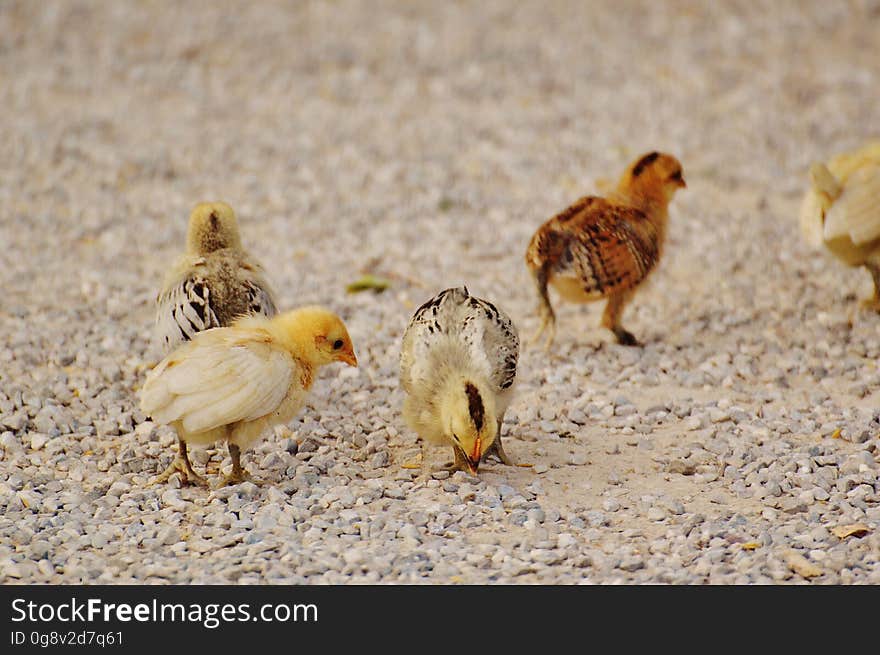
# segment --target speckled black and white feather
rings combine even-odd
[[[184,257],[169,276],[157,299],[156,330],[161,347],[167,352],[183,342],[188,341],[197,333],[211,328],[228,326],[237,318],[244,315],[256,313],[271,317],[278,313],[271,288],[257,265],[247,261],[237,252],[218,251],[206,257]]]
[[[466,356],[469,367],[493,386],[496,393],[505,395],[512,387],[515,380],[519,350],[519,339],[517,330],[509,316],[489,301],[470,295],[465,286],[444,290],[418,308],[404,334],[400,364],[401,384],[408,393],[416,386],[430,385],[436,372],[436,357],[451,349],[457,349]]]

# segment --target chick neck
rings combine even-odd
[[[197,221],[190,225],[187,236],[187,250],[190,254],[204,256],[222,249],[241,249],[242,245],[240,235],[235,224],[221,224],[220,220],[213,214],[204,221]]]
[[[258,327],[268,332],[274,342],[278,343],[302,364],[308,368],[310,376],[312,369],[330,363],[331,359],[318,348],[316,338],[316,329],[311,321],[304,320],[293,311],[267,319],[258,315],[249,316],[239,320],[236,324],[243,327]]]
[[[628,171],[620,181],[615,192],[618,197],[629,205],[644,211],[650,220],[660,227],[664,227],[668,214],[668,207],[671,200],[671,193],[666,189],[664,184],[650,175],[643,174],[634,179]]]

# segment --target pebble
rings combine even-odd
[[[48,434],[38,433],[32,433],[30,439],[31,450],[38,450],[42,448],[48,443],[49,439]]]
[[[592,527],[597,527],[607,525],[608,519],[602,511],[593,510],[586,513],[584,517],[588,523]]]
[[[647,516],[650,520],[655,521],[659,521],[664,520],[667,516],[667,512],[661,508],[657,507],[651,507],[647,512]]]
[[[188,503],[181,498],[177,489],[170,489],[161,494],[161,499],[164,504],[165,505],[177,511],[183,512],[188,509]]]
[[[405,498],[406,496],[402,489],[399,487],[391,485],[385,488],[383,492],[384,496],[391,499],[401,500]]]
[[[603,501],[602,505],[602,509],[607,512],[615,512],[619,510],[621,506],[617,500],[613,498],[608,498]]]

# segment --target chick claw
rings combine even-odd
[[[556,329],[555,316],[546,313],[542,315],[541,325],[529,341],[528,343],[529,347],[533,347],[539,340],[542,334],[547,330],[547,336],[544,345],[544,350],[548,352],[554,340]]]
[[[217,488],[239,484],[246,481],[259,485],[263,484],[262,480],[252,477],[247,471],[242,468],[240,460],[241,452],[239,446],[230,442],[228,445],[228,449],[232,462],[232,471],[223,477]]]
[[[501,436],[499,434],[490,447],[485,452],[482,458],[484,462],[489,456],[494,456],[502,463],[509,466],[515,466],[515,464],[506,453],[501,442]]]
[[[641,344],[633,334],[622,327],[612,328],[612,330],[619,344],[626,346],[640,346]]]
[[[175,473],[180,473],[181,485],[192,484],[205,487],[210,486],[207,480],[194,471],[188,459],[178,456],[171,463],[167,468],[152,481],[152,484],[159,484],[166,481]]]
[[[264,481],[258,478],[252,476],[246,471],[242,469],[238,471],[234,470],[223,477],[219,483],[213,488],[218,489],[227,486],[232,486],[246,482],[251,482],[257,486],[264,484]]]

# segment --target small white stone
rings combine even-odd
[[[49,436],[45,434],[41,433],[31,433],[31,437],[30,441],[32,450],[40,450],[49,440]]]
[[[690,416],[683,422],[683,426],[686,430],[691,431],[697,430],[703,427],[703,422],[700,417],[694,416]]]

